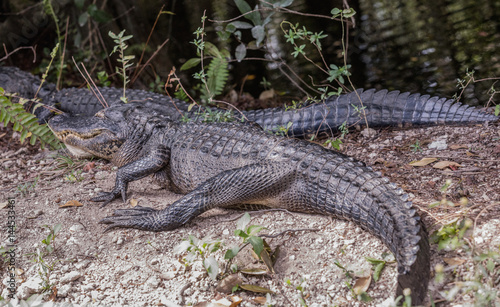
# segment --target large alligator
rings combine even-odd
[[[459,124],[493,121],[497,121],[498,117],[481,111],[473,107],[456,103],[451,99],[432,97],[425,95],[405,93],[383,90],[378,91],[361,89],[351,93],[329,98],[322,102],[311,104],[296,110],[281,108],[273,108],[236,112],[232,112],[236,118],[252,121],[258,124],[266,130],[276,131],[280,130],[289,136],[301,138],[316,134],[332,133],[345,123],[348,127],[358,124],[373,127],[416,125]],[[55,91],[53,86],[47,85],[46,90],[39,94],[45,104],[74,115],[93,115],[104,107],[102,103],[89,89],[82,89],[72,88]],[[183,117],[193,119],[198,117],[203,110],[194,107],[190,112],[188,103],[162,95],[141,90],[128,89],[125,93],[129,101],[145,102],[149,101],[158,104],[157,111],[173,120],[178,120]],[[6,91],[15,92],[27,98],[31,98],[39,84],[34,76],[23,72],[11,73],[17,68],[7,67],[0,67],[0,86],[7,85]],[[122,90],[115,88],[98,88],[107,105],[123,104],[121,100]],[[50,111],[39,107],[36,112],[38,117],[47,120],[51,115]],[[14,81],[18,79],[24,73],[30,82],[13,82],[9,77],[14,75]],[[210,112],[225,112],[225,110],[212,107]]]
[[[425,300],[430,273],[430,256],[428,236],[420,217],[403,191],[361,162],[307,141],[277,136],[266,132],[256,125],[244,123],[185,123],[174,121],[156,111],[152,102],[138,102],[125,105],[116,105],[101,111],[92,117],[72,116],[65,114],[52,118],[48,124],[60,140],[64,142],[73,153],[80,156],[93,155],[110,160],[119,167],[114,188],[111,192],[104,192],[91,200],[106,204],[121,196],[125,201],[128,183],[151,175],[162,184],[179,193],[186,195],[161,211],[145,207],[116,210],[113,216],[106,217],[101,222],[109,225],[107,230],[117,227],[128,227],[151,231],[173,230],[187,223],[203,212],[216,207],[231,207],[244,204],[285,208],[294,211],[334,216],[352,221],[381,239],[391,250],[398,262],[397,295],[401,295],[404,288],[410,288],[413,304],[420,304]]]

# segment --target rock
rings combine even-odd
[[[57,295],[59,297],[67,297],[72,287],[68,284],[66,285],[61,286],[58,288]]]
[[[84,261],[80,261],[76,263],[75,262],[75,267],[78,271],[79,270],[86,268],[90,263],[90,260],[82,260]]]
[[[69,229],[70,232],[73,233],[80,232],[85,229],[84,228],[81,224],[74,224],[76,225],[72,225]]]
[[[366,138],[372,138],[377,135],[377,131],[374,129],[370,128],[366,128],[360,132],[361,135]]]
[[[430,143],[428,146],[429,149],[443,150],[448,148],[447,141],[447,136],[445,135]]]
[[[38,292],[39,290],[41,282],[42,284],[42,279],[39,277],[35,275],[27,280],[27,281],[21,284],[17,290],[17,296],[20,300],[24,300],[31,296],[33,294]]]
[[[166,306],[167,307],[182,307],[177,304],[167,299],[168,298],[164,295],[163,294],[160,298],[160,303]]]
[[[68,273],[61,278],[60,281],[62,284],[66,284],[67,283],[72,282],[80,278],[81,277],[81,273],[77,271],[73,271],[69,273]]]

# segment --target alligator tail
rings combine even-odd
[[[374,127],[416,125],[461,124],[490,121],[497,121],[499,117],[481,111],[476,108],[462,104],[451,99],[432,97],[428,95],[414,94],[383,90],[377,91],[373,89],[367,90],[360,89],[351,93],[330,98],[321,103],[313,104],[297,110],[287,110],[280,108],[263,109],[243,112],[248,119],[257,123],[265,129],[275,131],[282,127],[286,128],[289,122],[294,123],[288,130],[289,135],[295,137],[302,137],[313,134],[324,133],[332,134],[344,123],[348,126],[359,124]]]
[[[379,238],[387,245],[396,258],[398,265],[398,276],[396,296],[402,295],[404,289],[410,288],[413,305],[420,305],[425,301],[430,277],[430,250],[427,231],[416,210],[408,199],[408,195],[394,184],[371,169],[354,160],[344,157],[344,162],[337,166],[328,184],[322,182],[321,177],[328,167],[315,171],[309,168],[309,177],[318,177],[318,191],[309,193],[328,199],[325,209],[332,215],[352,221]],[[325,190],[332,194],[323,197]],[[323,213],[319,207],[319,213]]]

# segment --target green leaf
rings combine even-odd
[[[216,280],[219,272],[219,268],[218,263],[214,257],[212,256],[210,256],[203,261],[203,264],[209,276],[212,280]]]
[[[226,30],[228,30],[227,27],[230,27],[236,29],[249,29],[253,28],[253,25],[249,23],[241,21],[233,21],[226,26]],[[233,30],[232,32],[234,32]]]
[[[348,8],[350,9],[344,9],[342,12],[344,18],[349,18],[355,15],[356,13],[356,11],[352,8]]]
[[[181,254],[185,252],[192,246],[190,242],[188,241],[182,241],[182,242],[175,246],[173,250],[174,254]]]
[[[107,22],[112,19],[110,17],[105,11],[99,10],[95,4],[90,4],[87,10],[87,11],[90,16],[96,21],[99,23],[102,23]]]
[[[337,8],[333,8],[331,11],[332,17],[333,18],[337,17],[342,11],[341,10]]]
[[[495,110],[494,112],[495,116],[499,116],[500,114],[500,104],[495,106]]]
[[[258,26],[253,27],[251,31],[252,32],[252,36],[256,39],[256,43],[257,47],[259,47],[265,37],[265,30],[263,26],[258,25]]]
[[[284,8],[290,6],[293,2],[295,0],[282,0],[280,1],[276,1],[273,5],[274,8]]]
[[[250,6],[246,1],[242,0],[234,0],[235,3],[238,8],[242,14],[246,14],[244,17],[249,20],[255,25],[262,25],[261,16],[259,12],[257,11],[247,14],[246,13],[250,12],[252,10]]]
[[[85,0],[75,0],[74,2],[78,9],[81,9],[79,10],[83,9],[84,4]]]
[[[236,225],[238,230],[244,230],[246,228],[250,221],[250,216],[247,211],[242,217],[238,220]]]
[[[248,234],[246,234],[243,230],[239,229],[236,229],[234,233],[235,233],[235,235],[245,239],[248,238]]]
[[[262,230],[264,229],[268,229],[266,227],[258,225],[252,225],[248,227],[247,231],[246,231],[249,236],[252,236],[256,234]]]
[[[256,236],[252,236],[248,238],[248,241],[251,243],[256,254],[260,256],[261,253],[264,248],[263,238]]]
[[[89,15],[87,12],[83,12],[78,18],[78,23],[80,27],[82,27],[87,23]]]
[[[246,54],[246,48],[245,44],[242,43],[236,47],[235,54],[235,58],[236,58],[238,62],[240,62],[245,58]]]
[[[224,259],[229,260],[233,258],[238,254],[240,249],[239,246],[234,246],[234,247],[226,251],[224,258]]]
[[[205,47],[204,51],[206,55],[215,57],[220,58],[222,57],[221,54],[218,49],[215,45],[207,41],[205,41]]]

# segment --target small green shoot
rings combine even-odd
[[[121,99],[124,103],[128,103],[126,96],[126,87],[130,80],[127,74],[127,69],[134,65],[131,61],[136,57],[133,55],[125,55],[125,50],[129,47],[125,42],[133,37],[133,35],[124,36],[125,30],[123,30],[117,35],[111,31],[107,34],[113,39],[116,45],[114,47],[112,51],[109,55],[119,52],[119,57],[118,62],[122,63],[121,68],[116,66],[116,72],[122,76],[123,82],[123,93]]]
[[[420,141],[417,139],[415,143],[411,145],[410,146],[411,150],[414,152],[420,152],[424,151],[422,150]]]
[[[37,185],[40,176],[38,176],[31,182],[26,182],[17,186],[17,190],[21,193],[22,197],[26,197],[29,193],[34,191]]]
[[[38,273],[42,281],[40,285],[42,287],[42,291],[45,292],[52,290],[54,285],[50,281],[50,276],[55,266],[59,262],[59,258],[48,262],[47,258],[56,251],[55,241],[61,229],[62,225],[61,224],[57,224],[52,228],[47,225],[42,226],[48,229],[49,233],[46,238],[42,240],[42,248],[37,247],[35,252],[27,254],[29,256],[35,256],[31,261],[38,265]]]
[[[219,272],[219,266],[217,261],[214,256],[210,255],[220,249],[222,242],[221,240],[212,239],[208,236],[201,239],[196,238],[195,236],[189,235],[188,239],[183,241],[174,248],[174,254],[187,254],[183,259],[186,265],[190,266],[196,261],[201,261],[203,266],[206,270],[208,275],[212,280],[216,280]]]

